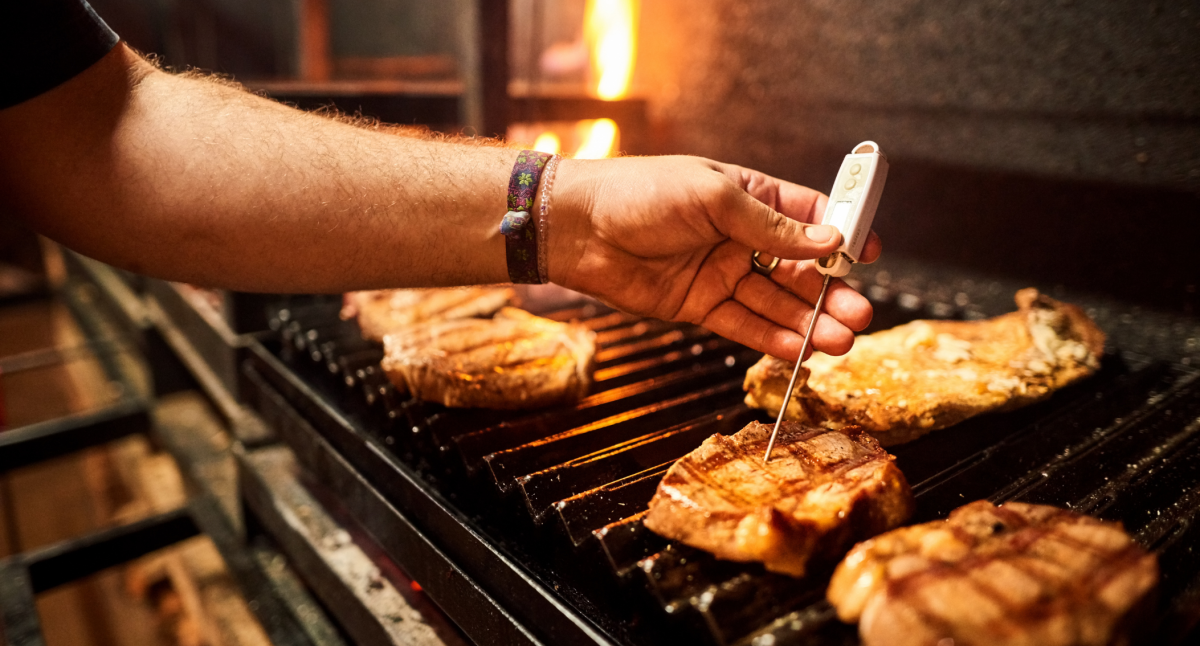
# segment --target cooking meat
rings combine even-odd
[[[492,319],[463,319],[433,322],[406,328],[384,336],[385,355],[381,365],[394,386],[420,399],[438,402],[449,407],[478,407],[502,409],[533,408],[574,401],[584,396],[589,388],[595,348],[595,334],[579,323],[561,323],[538,317],[516,308],[504,308]]]
[[[896,646],[944,644],[990,646],[1097,646],[1128,643],[1129,630],[1149,608],[1158,573],[1156,558],[1134,543],[1119,525],[1054,507],[1017,503],[997,507],[986,501],[977,501],[956,509],[947,519],[895,530],[856,545],[836,569],[827,593],[843,622],[857,622],[864,644]]]
[[[910,516],[914,505],[909,485],[889,454],[869,435],[855,427],[833,430],[784,421],[769,462],[762,459],[772,426],[753,422],[732,436],[714,435],[669,468],[651,502],[645,525],[660,534],[733,561],[761,561],[768,570],[803,577],[812,558],[837,559],[853,542],[897,526]]]
[[[815,352],[804,365],[785,418],[835,428],[845,425],[863,426],[886,447],[902,443],[984,412],[1021,407],[1049,396],[1052,392],[1095,372],[1104,346],[1104,335],[1079,307],[1059,302],[1030,288],[1016,293],[1018,311],[983,321],[916,321],[877,333],[858,337],[852,350],[840,358]],[[777,414],[793,369],[793,363],[767,356],[749,369],[745,380],[746,404]]]
[[[429,321],[446,320],[490,315],[513,301],[514,293],[512,289],[499,287],[467,287],[463,288],[377,290],[352,292],[344,294],[341,318],[347,320],[356,317],[364,338],[380,342],[386,334],[401,328]]]

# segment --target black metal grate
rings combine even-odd
[[[527,309],[558,320],[579,319],[599,334],[596,379],[591,395],[573,406],[524,413],[454,410],[398,397],[377,366],[383,351],[360,338],[356,325],[338,320],[335,303],[280,311],[274,323],[280,337],[273,349],[293,376],[315,387],[308,396],[324,398],[471,518],[481,538],[500,548],[618,643],[640,644],[685,638],[715,644],[856,643],[854,628],[840,625],[822,595],[833,563],[803,580],[767,573],[759,566],[726,562],[652,534],[640,521],[665,468],[714,433],[731,433],[763,415],[742,405],[742,376],[759,355],[695,327],[639,319],[585,300],[548,307],[531,302]],[[1055,504],[1121,522],[1141,543],[1159,552],[1162,571],[1160,643],[1167,643],[1192,629],[1200,602],[1200,522],[1200,371],[1124,352],[1107,356],[1097,375],[1025,410],[979,417],[892,450],[918,496],[916,523],[943,517],[957,506],[981,498]],[[876,330],[919,317],[962,318],[963,308],[948,306],[918,310],[893,300],[877,303]],[[350,459],[373,480],[387,479],[377,465]]]

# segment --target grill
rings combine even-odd
[[[473,638],[485,643],[558,643],[857,644],[855,628],[840,624],[823,595],[833,564],[803,580],[768,573],[759,566],[726,562],[652,534],[641,523],[648,502],[667,467],[713,433],[733,433],[751,420],[772,421],[741,403],[743,373],[760,355],[695,327],[640,319],[570,294],[533,290],[526,294],[525,308],[556,320],[578,319],[598,333],[596,380],[591,395],[574,406],[528,412],[452,410],[399,397],[378,368],[383,350],[361,339],[356,325],[337,320],[338,303],[328,302],[276,311],[271,325],[278,334],[250,351],[243,394],[274,424],[321,481]],[[1142,545],[1158,552],[1162,573],[1156,643],[1178,643],[1187,637],[1200,614],[1200,375],[1186,355],[1199,331],[1194,320],[1138,313],[1118,303],[1067,297],[1085,306],[1109,333],[1110,349],[1097,375],[1025,410],[983,416],[892,449],[917,496],[916,523],[944,517],[957,506],[978,499],[1053,504],[1123,523]],[[864,273],[859,285],[876,306],[875,330],[918,318],[971,318],[1009,311],[1016,286],[899,263]]]

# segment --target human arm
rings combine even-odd
[[[160,72],[121,44],[97,64],[55,89],[0,112],[0,206],[25,218],[32,228],[83,253],[127,269],[164,278],[250,291],[331,292],[380,287],[454,285],[507,281],[503,240],[497,230],[515,149],[401,136],[303,113],[212,80]],[[782,262],[770,280],[749,272],[749,248],[793,259],[820,257],[837,245],[810,241],[798,220],[810,221],[824,203],[821,194],[743,169],[696,158],[671,157],[562,162],[551,202],[550,279],[638,313],[699,323],[733,339],[779,356],[796,356],[802,339],[797,332],[814,297],[810,263]],[[818,349],[842,353],[871,315],[866,300],[839,284],[832,292],[814,342]],[[877,242],[864,255],[878,255]]]
[[[11,152],[0,158],[0,195],[7,210],[23,216],[34,229],[78,251],[132,271],[175,280],[249,291],[331,292],[386,286],[490,283],[506,281],[502,239],[493,230],[500,217],[515,150],[390,135],[287,107],[212,79],[164,73],[121,44],[88,70],[53,90],[0,112],[0,148]]]

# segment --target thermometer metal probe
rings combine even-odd
[[[821,224],[835,226],[842,235],[841,245],[832,253],[815,262],[817,271],[824,275],[823,284],[805,335],[802,347],[784,397],[764,455],[764,463],[769,459],[806,353],[809,349],[818,318],[822,312],[826,294],[832,278],[845,276],[859,259],[869,233],[886,179],[888,168],[886,159],[875,142],[865,141],[856,146],[844,159],[833,186]]]
[[[814,308],[814,312],[809,324],[800,353],[786,391],[784,399],[768,443],[764,457],[764,462],[768,461],[789,401],[793,391],[799,370],[802,364],[804,356],[810,345],[810,340],[814,331],[816,322],[823,305],[824,300],[832,275],[826,273],[820,294]]]

